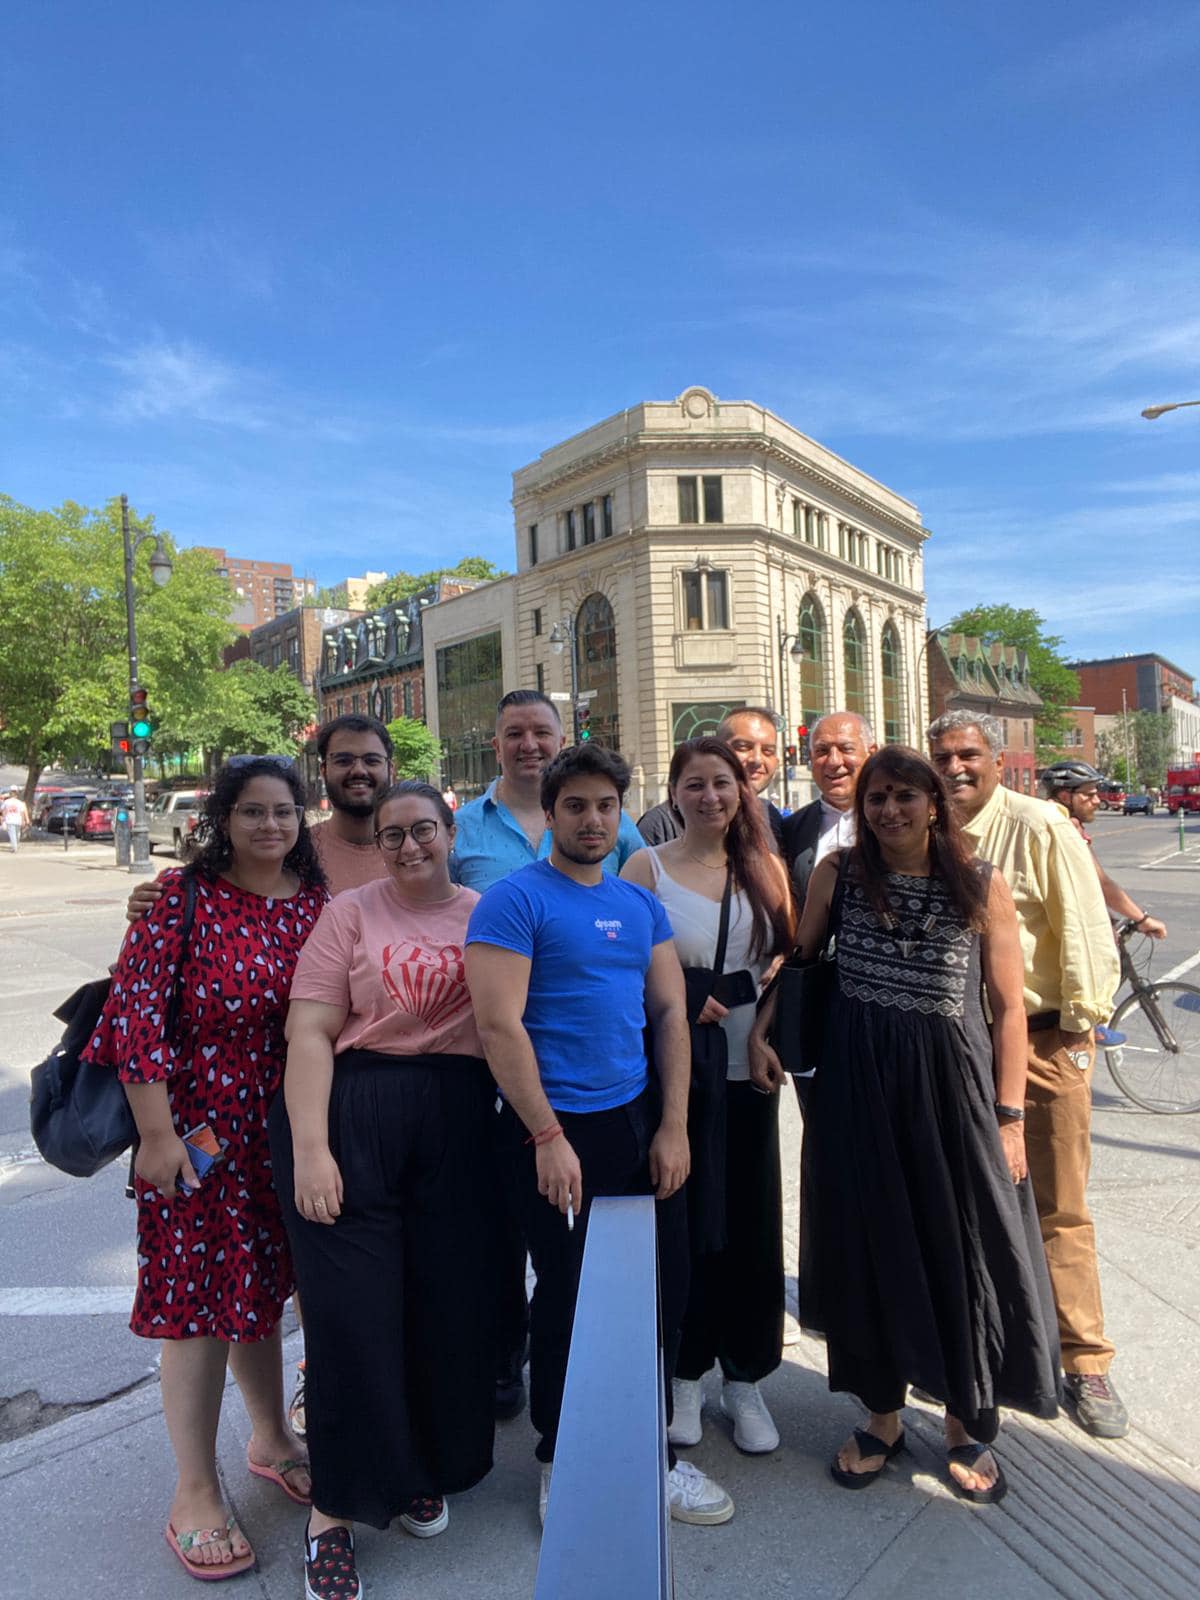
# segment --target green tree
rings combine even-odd
[[[1022,648],[1028,657],[1030,683],[1045,702],[1035,721],[1036,752],[1039,762],[1048,762],[1063,745],[1071,722],[1064,709],[1078,703],[1079,685],[1077,675],[1069,670],[1061,653],[1063,638],[1045,632],[1043,619],[1031,608],[1018,609],[1005,604],[976,606],[960,613],[948,624],[951,630],[979,637],[986,643],[1001,643]]]
[[[305,731],[314,723],[317,713],[312,697],[284,665],[269,669],[248,660],[240,660],[224,671],[210,673],[200,706],[186,718],[179,731],[187,745],[204,747],[209,770],[214,770],[226,756],[236,754],[296,754],[302,747]]]
[[[424,723],[416,719],[400,716],[388,724],[388,731],[393,743],[393,759],[397,778],[430,779],[437,770],[442,756],[440,743]]]
[[[367,607],[375,608],[404,600],[443,577],[485,582],[509,575],[482,556],[466,556],[452,567],[442,567],[420,574],[401,572],[394,574],[369,590],[367,596]]]
[[[1169,714],[1138,710],[1128,716],[1129,762],[1126,758],[1125,729],[1119,721],[1112,730],[1099,735],[1097,739],[1097,763],[1104,772],[1133,789],[1163,788],[1173,745],[1172,722]]]
[[[96,511],[68,502],[53,511],[34,510],[0,495],[0,685],[0,747],[9,758],[28,767],[26,794],[30,800],[43,768],[57,762],[108,765],[109,723],[123,717],[127,704],[128,679],[123,556],[119,499]],[[150,577],[148,544],[136,555],[134,579],[140,680],[147,688],[159,723],[178,723],[196,709],[224,644],[230,639],[231,592],[210,558],[197,551],[177,551],[169,534],[162,535],[175,566],[170,581],[160,589]],[[153,530],[153,518],[130,513],[134,534]]]

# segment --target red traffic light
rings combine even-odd
[[[797,728],[797,734],[799,739],[802,740],[806,738],[808,734],[808,730],[806,724],[800,724]]]

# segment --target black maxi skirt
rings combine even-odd
[[[351,1050],[335,1059],[329,1111],[329,1142],[345,1186],[342,1213],[333,1225],[307,1222],[295,1209],[291,1129],[281,1091],[271,1111],[270,1128],[274,1174],[302,1301],[306,1356],[306,1408],[314,1503],[321,1511],[383,1528],[417,1496],[460,1492],[476,1484],[491,1468],[494,1424],[495,1188],[489,1148],[492,1083],[484,1061],[455,1055],[403,1056]]]
[[[825,1058],[814,1079],[803,1132],[800,1279],[800,1322],[826,1336],[831,1390],[855,1393],[874,1412],[900,1408],[910,1383],[943,1400],[971,1436],[986,1443],[995,1437],[1000,1405],[1052,1417],[1058,1405],[1059,1355],[1053,1300],[1030,1182],[1013,1184],[998,1139],[989,1043],[971,1037],[961,1020],[882,1006],[838,992],[831,1015]]]

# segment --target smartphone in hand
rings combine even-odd
[[[224,1157],[224,1152],[210,1124],[203,1123],[184,1133],[182,1137],[190,1161],[198,1179],[202,1182],[212,1170]],[[188,1196],[195,1192],[193,1186],[180,1182],[178,1188],[183,1195]]]

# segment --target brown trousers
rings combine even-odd
[[[1090,1165],[1091,1069],[1081,1071],[1068,1056],[1060,1030],[1053,1028],[1029,1033],[1026,1099],[1026,1151],[1057,1312],[1064,1370],[1067,1374],[1104,1374],[1114,1356],[1114,1347],[1105,1337],[1094,1228],[1085,1198]]]

